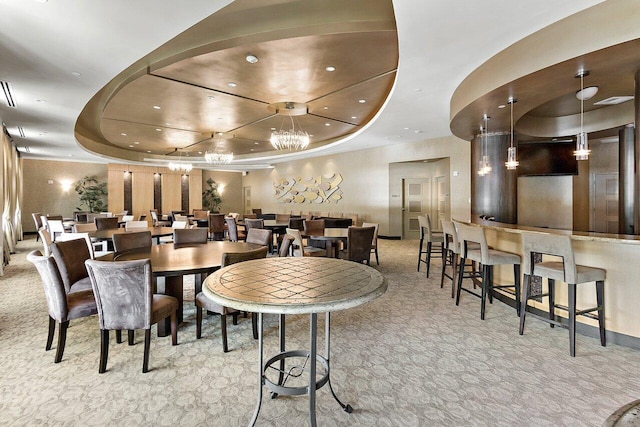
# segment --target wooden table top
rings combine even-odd
[[[223,253],[244,252],[260,248],[262,245],[241,242],[213,241],[206,244],[200,244],[185,246],[177,246],[173,244],[152,245],[150,249],[136,250],[125,252],[116,256],[115,261],[134,260],[150,258],[153,274],[157,276],[168,276],[201,273],[207,272],[220,267]]]
[[[121,234],[145,231],[150,231],[153,238],[165,236],[169,236],[173,235],[173,228],[169,227],[147,227],[145,228],[139,228],[128,230],[128,231],[124,228],[100,230],[89,232],[89,237],[94,239],[103,240],[111,240],[114,234]]]
[[[350,261],[319,257],[271,257],[234,264],[221,269],[209,276],[203,284],[203,292],[217,303],[240,310],[265,313],[288,314],[295,314],[329,312],[354,307],[377,298],[386,292],[388,282],[378,271],[371,267]]]

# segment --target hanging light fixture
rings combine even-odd
[[[233,153],[229,153],[221,151],[217,146],[218,145],[215,140],[210,150],[206,151],[204,156],[207,163],[215,165],[222,165],[231,163],[234,157]],[[222,133],[220,132],[215,135],[222,135]]]
[[[182,154],[180,151],[179,156],[180,154],[180,160],[177,162],[169,162],[168,166],[171,171],[180,171],[184,173],[188,173],[189,172],[193,169],[193,165],[191,163],[182,161]],[[178,149],[176,148],[173,153],[178,152]]]
[[[513,105],[518,101],[514,98],[509,96],[508,102],[510,105],[510,145],[508,149],[507,158],[505,165],[508,170],[515,170],[519,164],[517,160],[517,149],[514,145],[514,128]]]
[[[479,165],[478,173],[481,177],[485,175],[492,171],[492,168],[489,161],[488,150],[488,122],[489,118],[486,113],[483,116],[484,125],[481,129],[481,159]],[[482,132],[484,129],[484,139]]]
[[[296,110],[300,109],[300,106],[292,102],[284,102],[284,109],[289,111],[288,117],[289,116],[291,123],[291,129],[287,130],[280,129],[271,133],[270,141],[273,147],[277,150],[282,150],[286,149],[291,150],[303,150],[307,148],[310,142],[310,138],[308,133],[298,128],[296,130],[293,115]],[[279,108],[275,111],[279,114],[281,114]],[[300,115],[297,111],[294,115]],[[306,105],[304,108],[306,115]]]
[[[580,131],[576,136],[576,149],[574,153],[576,160],[587,160],[591,150],[588,148],[588,134],[583,130],[584,120],[584,100],[594,96],[597,89],[588,93],[585,92],[584,83],[584,77],[590,74],[588,70],[580,70],[575,77],[580,79],[581,86],[580,90],[576,95],[580,100]]]

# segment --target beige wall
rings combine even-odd
[[[533,176],[518,178],[517,185],[518,198],[517,202],[518,216],[518,224],[532,226],[571,230],[573,223],[573,176]]]
[[[385,236],[401,236],[401,231],[398,227],[396,207],[392,208],[390,201],[394,199],[390,184],[390,164],[418,160],[449,158],[450,172],[450,195],[451,217],[468,221],[470,214],[469,200],[470,196],[470,143],[452,136],[413,143],[398,144],[376,148],[277,164],[273,170],[251,171],[243,180],[243,186],[251,186],[252,200],[252,207],[261,209],[265,212],[322,211],[349,213],[359,213],[359,221],[376,222],[380,224],[380,235]],[[312,177],[340,173],[344,179],[340,186],[344,198],[336,203],[326,204],[290,204],[278,203],[274,195],[273,182],[282,177]]]
[[[212,178],[219,186],[219,190],[222,186],[221,196],[222,202],[220,213],[227,213],[232,212],[243,213],[243,178],[241,172],[230,172],[203,170],[202,177],[202,192],[206,187],[206,183],[207,179]]]

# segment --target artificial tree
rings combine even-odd
[[[218,185],[212,178],[208,178],[206,182],[207,185],[205,189],[202,193],[202,202],[203,208],[207,209],[213,213],[218,213],[221,205],[222,201],[221,197],[218,191]]]
[[[95,174],[91,176],[85,176],[74,184],[76,193],[79,194],[80,206],[75,209],[82,210],[81,206],[86,205],[90,213],[106,211],[107,209],[107,203],[106,199],[107,195],[107,183],[99,180]]]

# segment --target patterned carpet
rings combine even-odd
[[[460,307],[454,305],[448,284],[439,288],[440,261],[435,262],[430,280],[416,271],[417,241],[380,241],[380,270],[389,280],[389,293],[371,303],[332,315],[332,379],[337,395],[355,408],[351,415],[341,410],[326,387],[318,391],[317,412],[319,426],[598,426],[618,408],[640,397],[640,352],[614,345],[603,348],[596,339],[577,336],[577,358],[569,357],[567,331],[530,318],[524,336],[518,336],[518,320],[513,309],[499,302],[488,306],[486,321],[479,320],[479,299],[464,294]],[[229,353],[222,354],[218,316],[206,318],[201,340],[195,341],[195,310],[192,302],[185,305],[185,322],[179,330],[179,345],[172,348],[169,337],[152,339],[150,373],[141,374],[143,334],[138,333],[135,347],[111,342],[107,373],[98,375],[99,341],[97,317],[71,322],[63,362],[54,365],[54,351],[44,352],[47,326],[46,306],[40,280],[33,266],[24,260],[27,252],[41,245],[33,240],[21,241],[0,283],[0,423],[4,425],[182,425],[245,426],[251,418],[257,391],[257,342],[252,339],[250,319],[241,319],[236,327],[229,322]],[[274,400],[265,397],[257,426],[307,426],[307,397],[280,397]],[[287,317],[289,349],[304,345],[308,334],[308,316]],[[277,317],[266,316],[265,345],[274,352],[277,347]],[[189,302],[193,297],[192,286],[186,286]]]

